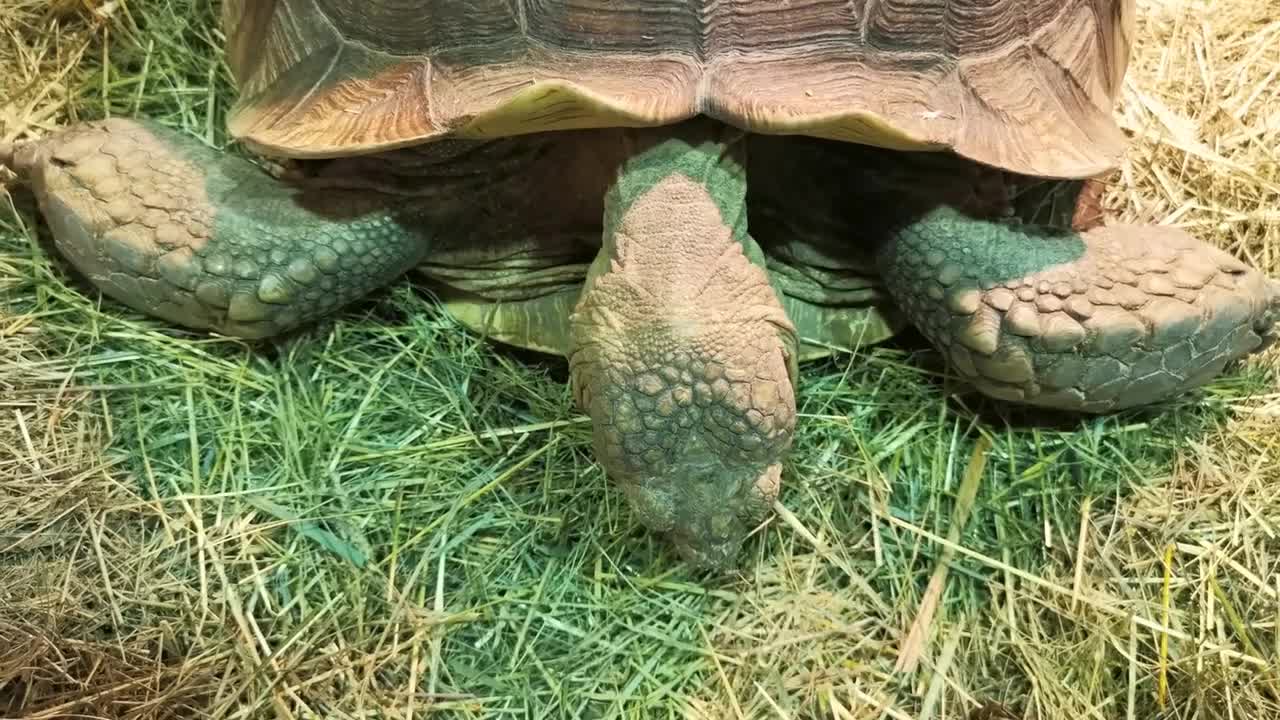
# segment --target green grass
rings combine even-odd
[[[0,324],[21,327],[25,349],[0,367],[0,410],[71,389],[89,391],[122,520],[137,524],[138,557],[102,560],[99,575],[110,586],[81,611],[92,618],[75,642],[136,638],[128,648],[185,668],[193,706],[223,717],[404,717],[411,707],[461,717],[880,717],[852,711],[881,698],[897,717],[968,717],[987,702],[1026,717],[1157,717],[1158,667],[1172,662],[1182,710],[1214,707],[1231,682],[1191,656],[1226,649],[1274,659],[1275,612],[1236,568],[1222,567],[1221,630],[1161,649],[1163,544],[1189,541],[1153,519],[1145,527],[1123,509],[1179,479],[1196,449],[1224,442],[1235,412],[1275,386],[1274,372],[1257,363],[1165,408],[1101,418],[1047,417],[982,401],[935,372],[936,360],[913,341],[804,366],[797,447],[784,473],[783,503],[795,520],[774,519],[748,544],[741,573],[720,579],[691,576],[668,546],[641,528],[590,456],[590,428],[572,405],[563,362],[493,347],[447,318],[427,294],[405,281],[291,338],[255,345],[186,332],[138,316],[86,288],[54,254],[25,194],[13,193],[13,206],[0,195]],[[221,145],[231,90],[212,7],[197,0],[153,0],[122,4],[96,32],[77,17],[62,22],[92,41],[68,75],[64,120],[143,114]],[[92,677],[30,683],[29,711],[71,701],[127,718],[166,711],[92,696]],[[917,673],[894,673],[894,661],[941,562],[948,570]],[[10,569],[53,557],[48,547],[0,556]],[[44,18],[34,11],[32,25],[8,28],[31,43]],[[1099,552],[1077,581],[1085,535]],[[1244,662],[1248,688],[1270,682]],[[15,685],[0,671],[0,710]],[[17,461],[0,464],[0,473],[32,473]],[[160,636],[122,630],[164,623]],[[966,484],[966,468],[975,456],[986,463]],[[26,524],[8,530],[25,538],[45,527]],[[138,579],[162,567],[163,585]]]

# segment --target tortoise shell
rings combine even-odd
[[[333,157],[381,150],[447,138],[490,138],[561,129],[665,125],[703,114],[760,134],[800,134],[903,150],[949,150],[982,163],[1030,175],[1083,178],[1115,167],[1125,141],[1111,114],[1126,67],[1133,28],[1134,0],[442,0],[229,0],[224,7],[229,62],[242,94],[229,122],[232,134],[257,150],[289,157]]]

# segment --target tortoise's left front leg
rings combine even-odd
[[[209,148],[193,138],[146,121],[115,119],[78,125],[46,139],[0,151],[0,163],[8,164],[32,187],[61,253],[104,293],[140,311],[178,324],[254,339],[280,333],[334,311],[395,279],[423,258],[436,223],[425,215],[449,204],[393,195],[362,187],[328,187],[273,178],[244,159]]]
[[[901,228],[880,248],[878,260],[891,296],[958,371],[984,393],[1002,399],[1061,409],[1103,412],[1157,402],[1207,382],[1231,362],[1258,350],[1275,339],[1280,315],[1280,284],[1223,252],[1177,229],[1149,226],[1102,226],[1079,232],[977,220],[949,207],[938,207]]]

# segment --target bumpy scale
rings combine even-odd
[[[879,254],[887,286],[915,324],[946,354],[956,371],[995,398],[1063,409],[1106,412],[1159,401],[1207,382],[1231,362],[1273,342],[1280,315],[1280,285],[1222,251],[1173,228],[1100,225],[1083,233],[975,220],[943,206],[904,226]]]
[[[140,311],[183,325],[251,338],[276,334],[327,314],[381,286],[417,264],[429,245],[431,223],[424,223],[421,204],[369,191],[297,187],[275,180],[244,159],[218,152],[189,137],[146,121],[116,119],[80,125],[44,141],[17,147],[13,167],[31,182],[61,252],[104,292]]]

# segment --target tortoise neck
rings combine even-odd
[[[705,199],[715,206],[724,225],[730,229],[732,238],[740,242],[747,237],[746,182],[746,144],[741,131],[714,123],[696,121],[678,129],[676,135],[648,130],[635,132],[629,139],[633,146],[633,153],[620,165],[617,177],[605,196],[604,212],[605,244],[612,245],[615,233],[636,202],[651,193],[661,184],[690,183],[702,188]]]
[[[492,194],[501,186],[520,183],[522,179],[552,145],[551,139],[543,135],[491,140],[445,140],[370,154],[298,162],[295,181],[308,187],[320,187],[350,190],[370,190],[396,196],[432,198],[442,196]]]

